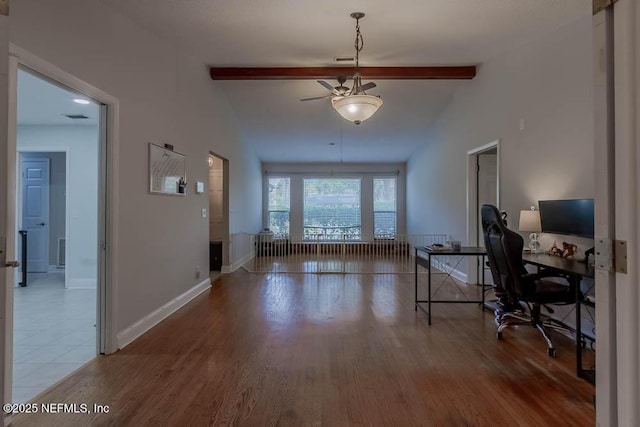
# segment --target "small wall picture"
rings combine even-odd
[[[154,194],[175,195],[184,196],[186,192],[186,177],[185,156],[181,154],[151,143],[149,145],[149,169],[150,185],[149,189],[150,193]]]

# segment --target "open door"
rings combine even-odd
[[[12,267],[16,266],[13,256],[13,245],[11,239],[7,239],[9,227],[8,215],[14,207],[9,205],[8,189],[13,181],[9,165],[13,164],[11,159],[9,159],[8,140],[9,71],[9,43],[8,28],[9,24],[8,11],[8,2],[0,2],[0,324],[0,366],[0,379],[3,385],[0,389],[2,403],[7,402],[7,376],[11,377],[11,369],[7,370],[7,347],[7,340],[12,338],[7,336],[7,325],[12,322],[7,315],[7,301],[8,283],[13,283],[13,274]],[[2,425],[5,425],[5,415],[3,411],[2,420]]]

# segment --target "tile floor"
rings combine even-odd
[[[95,357],[96,353],[96,290],[73,290],[64,288],[64,273],[50,273],[48,274],[30,274],[28,287],[14,289],[14,341],[13,374],[13,403],[19,403],[28,401]]]

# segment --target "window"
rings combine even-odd
[[[396,192],[396,177],[388,178],[374,178],[373,183],[374,219],[374,238],[382,239],[385,238],[394,238],[397,231],[396,225],[397,221]]]
[[[286,177],[278,177],[276,178],[269,178],[268,199],[268,227],[273,232],[276,237],[285,237],[289,235],[290,209],[290,178]]]
[[[339,240],[343,239],[352,240],[361,240],[361,184],[360,179],[304,178],[304,187],[303,230],[305,240]]]

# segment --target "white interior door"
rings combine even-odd
[[[481,206],[487,203],[498,207],[498,191],[497,151],[495,148],[490,151],[481,153],[477,155],[477,209],[476,224],[477,233],[476,240],[478,246],[484,247],[484,240],[481,217]],[[484,283],[492,283],[492,278],[490,270],[485,266],[481,266],[484,273]]]
[[[481,223],[481,216],[480,212],[482,204],[490,204],[496,206],[498,205],[497,194],[497,154],[493,153],[482,153],[477,156],[478,172],[478,185],[477,189],[478,193],[477,198],[478,203],[477,212],[478,246],[484,246],[484,241]]]
[[[607,166],[615,170],[615,215],[615,239],[624,243],[627,253],[627,268],[615,271],[615,316],[617,385],[617,426],[640,426],[640,340],[640,286],[640,272],[639,229],[638,212],[640,205],[640,177],[637,172],[640,159],[640,76],[640,8],[636,0],[619,0],[613,3],[614,107],[614,128],[615,152],[613,164]],[[600,312],[597,311],[597,337],[600,342]],[[596,294],[597,310],[601,294]],[[601,350],[598,346],[598,359]],[[612,330],[605,330],[606,335]],[[602,284],[596,281],[597,287]]]
[[[596,242],[615,238],[615,145],[613,116],[614,106],[613,69],[613,11],[608,9],[598,12],[593,18],[594,68],[594,134],[595,162],[595,233]],[[616,319],[616,282],[615,273],[596,264],[595,280],[597,341],[596,341],[596,425],[613,426],[618,425],[617,418]]]
[[[10,167],[11,161],[8,148],[9,84],[9,42],[8,29],[9,25],[8,8],[8,2],[0,2],[0,208],[0,267],[0,382],[0,398],[3,403],[8,401],[11,397],[10,384],[7,388],[7,380],[11,378],[12,371],[10,354],[12,347],[7,345],[12,339],[12,334],[7,332],[11,324],[11,312],[8,308],[8,304],[12,295],[9,288],[8,283],[13,283],[12,279],[13,275],[7,267],[7,255],[13,256],[11,241],[7,242],[8,230],[15,228],[9,222],[8,213],[13,205],[9,203],[8,190],[10,186],[15,184],[15,180],[11,176],[11,171],[15,172],[15,167]],[[1,417],[3,426],[5,418],[3,413]]]
[[[21,163],[21,174],[23,185],[22,229],[27,231],[28,250],[27,255],[27,273],[47,273],[49,264],[49,230],[50,166],[49,159],[39,158],[37,159],[23,159]]]

